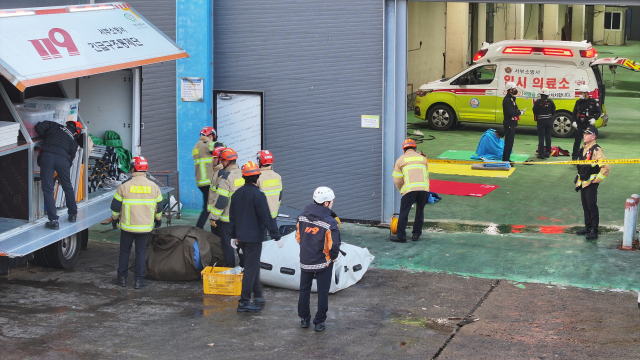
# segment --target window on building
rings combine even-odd
[[[621,19],[622,13],[620,12],[605,12],[605,29],[610,30],[621,30]]]

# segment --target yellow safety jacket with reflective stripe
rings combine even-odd
[[[592,183],[599,183],[603,181],[609,174],[610,170],[610,166],[608,164],[599,165],[599,171],[597,174],[591,174],[589,179],[584,181],[580,179],[579,174],[576,182],[576,187],[584,187],[589,185]],[[597,145],[595,141],[588,143],[584,144],[583,148],[581,148],[582,152],[581,160],[583,158],[587,160],[606,160],[601,147],[591,150],[596,145]],[[592,163],[590,167],[595,167],[599,164]],[[590,150],[591,152],[590,157],[589,154]]]
[[[231,202],[231,197],[236,190],[238,188],[244,185],[244,180],[242,176],[242,173],[238,165],[234,163],[223,169],[218,179],[219,182],[216,191],[217,198],[210,213],[210,219],[215,220],[219,220],[225,222],[229,222],[229,210]]]
[[[281,176],[272,169],[272,166],[264,166],[260,168],[261,173],[258,179],[258,185],[265,195],[268,203],[270,213],[273,218],[277,216],[281,202],[282,192],[282,181]]]
[[[209,189],[207,208],[209,212],[213,211],[214,207],[213,207],[218,198],[217,189],[219,181],[220,175],[223,171],[223,166],[220,162],[218,165],[214,166],[212,175],[210,179],[211,181]]]
[[[412,149],[408,149],[395,163],[394,170],[392,175],[396,186],[403,196],[404,195],[413,191],[429,191],[428,165],[426,156],[421,155]]]
[[[119,219],[119,226],[121,230],[138,233],[151,232],[154,227],[154,221],[162,218],[160,203],[163,199],[160,189],[155,183],[146,178],[146,172],[133,172],[132,179],[119,185],[114,195],[111,208],[112,214],[112,218],[115,220]]]
[[[210,177],[213,170],[213,158],[211,153],[216,142],[210,140],[207,136],[201,136],[199,140],[195,145],[192,151],[195,168],[195,175],[196,183],[198,187],[206,186],[210,185]]]

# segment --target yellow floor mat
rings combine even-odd
[[[499,170],[472,170],[470,165],[441,164],[443,163],[429,163],[428,168],[428,172],[436,174],[461,175],[466,176],[492,177],[503,178],[507,178],[514,172],[515,168],[513,166],[509,171]]]

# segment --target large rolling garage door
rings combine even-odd
[[[142,85],[141,120],[145,127],[141,131],[141,154],[148,159],[151,171],[175,171],[177,167],[176,110],[176,64],[172,61],[143,66],[142,71],[143,81]],[[172,40],[176,41],[176,0],[132,0],[126,2]],[[102,3],[112,1],[95,1]],[[165,178],[158,178],[161,182]]]
[[[284,184],[283,203],[300,209],[311,202],[313,190],[322,185],[331,187],[337,195],[335,209],[339,216],[350,219],[381,220],[381,198],[382,138],[381,129],[361,128],[361,115],[382,115],[383,65],[383,0],[284,1],[258,0],[215,0],[214,7],[214,88],[226,90],[251,90],[264,91],[265,113],[264,139],[266,148],[274,152],[275,170],[282,175]]]

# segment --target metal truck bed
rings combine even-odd
[[[111,216],[110,205],[116,189],[113,189],[87,201],[78,204],[78,209],[77,222],[73,223],[66,220],[67,209],[65,208],[57,211],[60,218],[59,224],[60,226],[59,230],[51,230],[44,227],[44,225],[48,220],[46,216],[33,222],[27,222],[23,220],[0,218],[0,230],[6,229],[10,226],[18,226],[7,231],[0,233],[0,256],[18,257],[27,255],[35,251],[81,231]],[[160,191],[164,194],[174,189],[167,187],[162,187]]]

